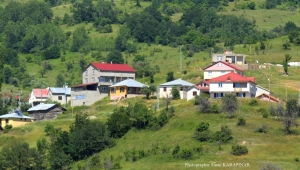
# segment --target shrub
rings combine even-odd
[[[7,133],[12,129],[12,125],[9,124],[5,126],[3,132],[3,133]]]
[[[44,129],[44,133],[45,131],[46,135],[50,135],[53,131],[54,132],[55,129],[53,125],[49,124],[47,124]]]
[[[217,141],[223,143],[221,144],[226,143],[227,143],[231,140],[233,139],[232,134],[232,133],[231,129],[227,128],[229,127],[227,126],[222,125],[221,127],[221,131],[217,131],[214,136],[214,139]]]
[[[237,126],[242,126],[246,124],[246,122],[245,118],[241,117],[239,117],[237,122]]]
[[[263,118],[267,118],[269,114],[267,112],[263,112],[262,114]]]
[[[297,158],[293,159],[297,162],[299,162],[299,158]]]
[[[237,146],[232,146],[232,154],[237,156],[244,155],[248,153],[248,150],[246,146],[235,145]]]
[[[200,132],[196,131],[194,134],[194,138],[199,141],[202,142],[209,141],[211,138],[211,132],[207,130],[207,131]]]
[[[179,157],[183,159],[188,159],[192,158],[192,154],[193,156],[192,151],[193,150],[188,149],[184,149],[179,153]]]
[[[267,124],[263,124],[254,131],[256,132],[263,133],[267,133],[268,131],[268,125]]]
[[[177,144],[173,150],[172,153],[173,157],[177,157],[176,158],[178,157],[177,153],[178,154],[180,150],[180,146]]]
[[[206,113],[210,112],[211,106],[211,104],[208,98],[204,96],[201,95],[195,99],[195,101],[196,99],[195,104],[197,103],[199,106],[200,110],[202,113]]]
[[[249,101],[249,106],[254,106],[258,105],[258,103],[256,99],[251,99],[250,103]]]
[[[211,108],[211,112],[216,114],[220,113],[220,110],[218,105],[217,104],[213,104],[213,106]]]

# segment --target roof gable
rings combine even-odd
[[[240,68],[234,65],[227,62],[221,61],[219,61],[215,63],[203,69],[203,70],[207,71],[218,70],[222,71],[220,70],[235,70],[243,72],[245,71]]]
[[[101,63],[93,62],[89,64],[100,70],[101,71],[108,71],[125,72],[131,72],[135,73],[136,72],[133,68],[126,64],[115,64]]]
[[[139,87],[148,86],[144,84],[132,79],[127,79],[125,80],[124,80],[115,84],[109,87],[125,86],[130,87]]]
[[[48,94],[49,90],[47,89],[34,89],[32,90],[34,95],[37,97],[48,97]]]
[[[180,78],[179,79],[171,81],[166,83],[160,84],[160,86],[172,86],[176,85],[187,86],[193,86],[195,85],[191,83],[183,80]]]
[[[50,90],[52,94],[62,94],[71,95],[71,88],[67,88],[57,87],[50,87],[49,90],[49,92]]]
[[[264,98],[270,98],[270,100],[273,100],[277,102],[280,102],[280,100],[271,95],[264,93],[263,93],[256,97],[257,99]]]
[[[255,83],[254,78],[255,77],[249,77],[251,78],[244,77],[236,73],[232,72],[215,78],[209,80],[209,82],[239,82],[237,83],[242,82],[250,82]]]

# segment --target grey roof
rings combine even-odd
[[[123,86],[132,87],[139,87],[148,86],[144,84],[132,79],[127,79],[125,80],[124,80],[115,84],[109,87]]]
[[[66,95],[71,95],[71,88],[56,87],[50,87],[49,90],[50,90],[52,94],[65,94],[66,92]]]
[[[27,116],[22,115],[24,114],[19,114],[15,112],[11,112],[11,113],[3,115],[0,116],[0,118],[5,118],[3,119],[8,118],[18,118],[31,119],[35,119],[35,118]]]
[[[29,111],[33,111],[46,110],[53,107],[54,106],[56,105],[54,104],[42,104],[44,103],[40,104],[29,109],[27,110]]]
[[[176,85],[187,86],[193,86],[195,85],[191,83],[183,80],[181,78],[179,79],[175,80],[162,84],[159,85],[162,86],[172,86]]]

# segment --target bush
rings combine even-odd
[[[248,150],[246,146],[245,146],[235,145],[237,146],[232,146],[232,154],[238,156],[239,156],[243,155],[248,154]]]
[[[205,96],[201,96],[196,98],[197,102],[195,102],[199,104],[200,111],[203,113],[209,113],[211,108],[211,104],[208,98],[204,97]]]
[[[213,106],[211,108],[211,112],[216,114],[220,113],[220,110],[218,105],[217,104],[213,104]]]
[[[3,133],[7,133],[11,130],[13,126],[9,124],[5,126],[3,132]]]
[[[255,99],[251,99],[251,102],[250,100],[249,106],[257,106],[258,104],[257,100]]]
[[[208,141],[211,140],[211,132],[210,131],[206,131],[200,132],[196,131],[194,134],[194,138],[199,141],[202,142]]]
[[[223,143],[221,144],[226,143],[227,143],[231,140],[233,139],[232,134],[232,133],[231,129],[227,128],[229,127],[227,126],[222,125],[221,127],[221,131],[217,131],[214,136],[214,139],[217,141]]]
[[[180,150],[180,146],[177,144],[173,150],[172,153],[173,157],[177,157],[176,158],[178,157],[177,153],[178,154]]]
[[[179,153],[179,157],[183,159],[188,159],[192,158],[192,154],[193,156],[192,151],[193,150],[188,149],[184,149]]]
[[[238,118],[237,126],[242,126],[246,124],[246,122],[245,118],[241,117]]]
[[[297,158],[293,159],[297,162],[299,162],[299,158]]]
[[[49,124],[47,124],[44,129],[44,133],[45,131],[46,135],[50,135],[53,131],[54,132],[55,129],[53,125]]]
[[[267,124],[263,124],[254,131],[256,132],[263,133],[267,133],[268,131],[268,125]]]
[[[267,118],[269,114],[267,112],[263,112],[262,114],[263,118]]]

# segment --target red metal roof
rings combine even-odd
[[[228,62],[220,61],[219,61],[215,63],[209,66],[208,66],[202,70],[206,70],[207,68],[211,68],[210,67],[215,65],[219,63],[222,63],[234,69],[239,71],[243,72],[245,71],[240,68]]]
[[[268,99],[270,96],[270,101],[271,99],[278,103],[279,101],[280,103],[280,100],[271,95],[264,93],[261,94],[255,98],[260,99],[262,98],[262,96]]]
[[[254,78],[255,77],[244,77],[236,73],[232,72],[227,74],[208,80],[211,82],[250,82],[255,83]]]
[[[35,96],[38,97],[48,97],[48,91],[50,90],[46,89],[34,89],[32,90]]]
[[[75,85],[71,87],[85,87],[89,85],[99,84],[97,83],[99,82],[92,82],[94,83],[81,84]]]
[[[91,64],[98,69],[102,71],[111,71],[126,72],[134,72],[134,73],[136,72],[133,68],[128,65],[124,64],[114,64],[102,63],[92,62]]]

